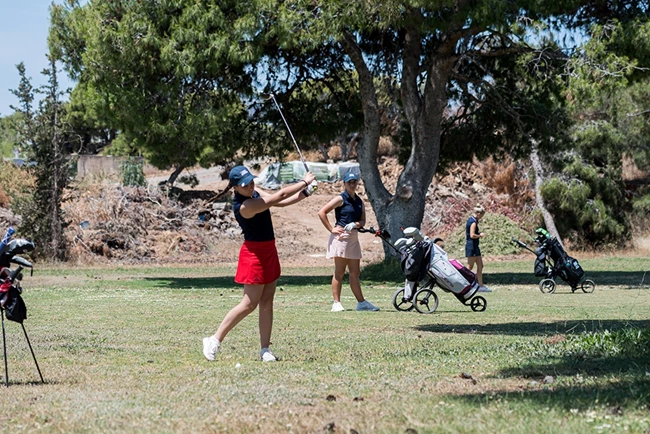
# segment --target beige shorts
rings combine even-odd
[[[328,243],[326,258],[331,259],[337,257],[348,259],[361,259],[362,257],[360,244],[358,238],[358,232],[354,230],[349,233],[343,233],[340,235],[331,234]]]

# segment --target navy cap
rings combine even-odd
[[[359,178],[357,174],[353,172],[350,171],[344,175],[343,181],[346,182],[353,180],[359,181]]]
[[[254,180],[255,178],[246,167],[242,166],[237,166],[230,170],[229,177],[230,184],[234,186],[237,185],[241,187],[247,186],[250,182]]]

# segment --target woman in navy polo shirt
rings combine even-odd
[[[349,171],[344,177],[345,191],[328,202],[318,213],[321,222],[330,233],[326,258],[334,258],[335,269],[332,281],[332,291],[334,300],[331,312],[337,312],[345,310],[340,301],[343,278],[347,267],[349,273],[349,282],[353,293],[358,302],[356,309],[360,310],[379,311],[378,307],[374,306],[363,297],[359,278],[360,272],[361,248],[358,238],[358,229],[365,225],[366,216],[363,201],[356,193],[359,179],[355,173]],[[329,222],[327,214],[334,209],[336,221],[334,225]]]
[[[277,281],[281,272],[269,207],[275,206],[285,207],[306,198],[314,188],[309,186],[315,178],[311,171],[307,173],[301,182],[292,184],[272,194],[255,190],[254,177],[245,166],[237,166],[229,172],[229,186],[216,197],[222,196],[229,188],[234,188],[233,209],[236,219],[242,230],[245,240],[240,250],[239,258],[235,281],[244,285],[244,293],[242,301],[228,312],[214,335],[203,339],[203,354],[210,361],[214,360],[221,343],[231,329],[259,306],[259,327],[261,347],[260,358],[265,362],[278,360],[269,349],[273,318],[273,304]]]
[[[476,274],[479,285],[479,292],[492,292],[488,287],[483,284],[483,270],[484,264],[479,246],[480,238],[485,237],[485,233],[480,231],[478,225],[479,221],[485,214],[485,210],[481,205],[477,205],[474,209],[474,211],[466,223],[466,236],[465,255],[468,261],[468,267],[471,271],[475,264],[477,267]]]

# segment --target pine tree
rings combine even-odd
[[[37,255],[56,260],[66,260],[66,244],[63,231],[66,225],[61,206],[63,192],[68,183],[70,163],[65,145],[66,131],[62,121],[63,109],[57,76],[56,59],[49,55],[50,67],[41,72],[49,79],[47,84],[35,90],[26,75],[25,68],[22,63],[17,66],[21,78],[18,90],[11,90],[19,99],[20,104],[18,108],[11,106],[24,117],[21,134],[21,144],[27,151],[28,161],[33,164],[30,168],[36,180],[36,185],[31,199],[22,204],[20,211],[22,218],[20,230],[24,236],[32,238],[37,246]],[[34,92],[44,94],[37,110],[33,110]]]

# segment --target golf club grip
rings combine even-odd
[[[23,267],[19,265],[12,273],[9,277],[10,281],[13,283],[17,277],[23,269]]]

